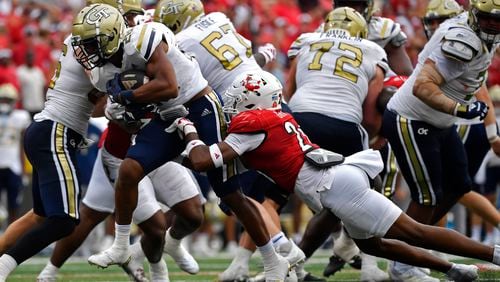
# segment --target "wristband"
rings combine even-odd
[[[467,111],[467,105],[464,105],[457,102],[453,110],[453,114],[454,116],[458,116],[459,113],[466,113]]]
[[[188,157],[192,149],[196,147],[201,145],[205,145],[205,143],[203,141],[196,139],[188,142],[186,146],[186,153]]]
[[[487,138],[490,143],[492,143],[497,139],[495,138],[499,138],[497,132],[497,126],[496,122],[493,123],[486,126],[485,127]]]
[[[197,133],[196,127],[192,124],[186,124],[183,128],[183,130],[182,130],[184,134],[184,136],[186,136],[191,133]]]
[[[209,146],[210,155],[213,162],[216,168],[224,166],[223,165],[223,159],[222,154],[218,145],[216,144],[212,144],[214,145]]]

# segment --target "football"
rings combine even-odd
[[[136,89],[141,86],[149,82],[149,78],[145,73],[144,71],[132,69],[122,72],[120,75],[120,80],[124,88],[128,90],[132,89]]]

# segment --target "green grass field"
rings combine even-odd
[[[128,278],[120,268],[116,266],[109,267],[108,269],[101,269],[88,265],[84,259],[72,259],[70,262],[63,266],[58,277],[58,281],[128,281]],[[171,281],[216,281],[217,274],[223,271],[229,264],[231,259],[227,256],[222,255],[218,258],[198,258],[201,270],[198,275],[192,275],[186,274],[180,270],[170,258],[167,258],[167,262]],[[7,281],[34,281],[38,273],[44,266],[48,258],[35,258],[22,265],[11,275]],[[500,281],[500,268],[496,268],[484,263],[472,260],[457,259],[453,259],[454,262],[469,263],[476,263],[482,269],[480,273],[480,281]],[[306,269],[318,276],[322,274],[324,266],[328,260],[328,253],[322,253],[313,257],[306,265]],[[342,271],[330,277],[327,281],[359,281],[359,271],[346,266]],[[259,258],[252,258],[251,270],[252,274],[256,274],[259,270]],[[445,281],[445,276],[439,273],[433,272],[433,276]],[[378,266],[385,270],[387,263],[384,261],[380,261]]]

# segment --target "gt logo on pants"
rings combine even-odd
[[[427,135],[428,133],[428,129],[424,128],[419,128],[417,131],[418,134],[421,135]]]

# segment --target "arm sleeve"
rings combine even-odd
[[[250,151],[255,149],[262,144],[265,138],[265,133],[249,134],[230,133],[225,139],[224,142],[228,144],[238,155],[242,156],[245,152]]]

